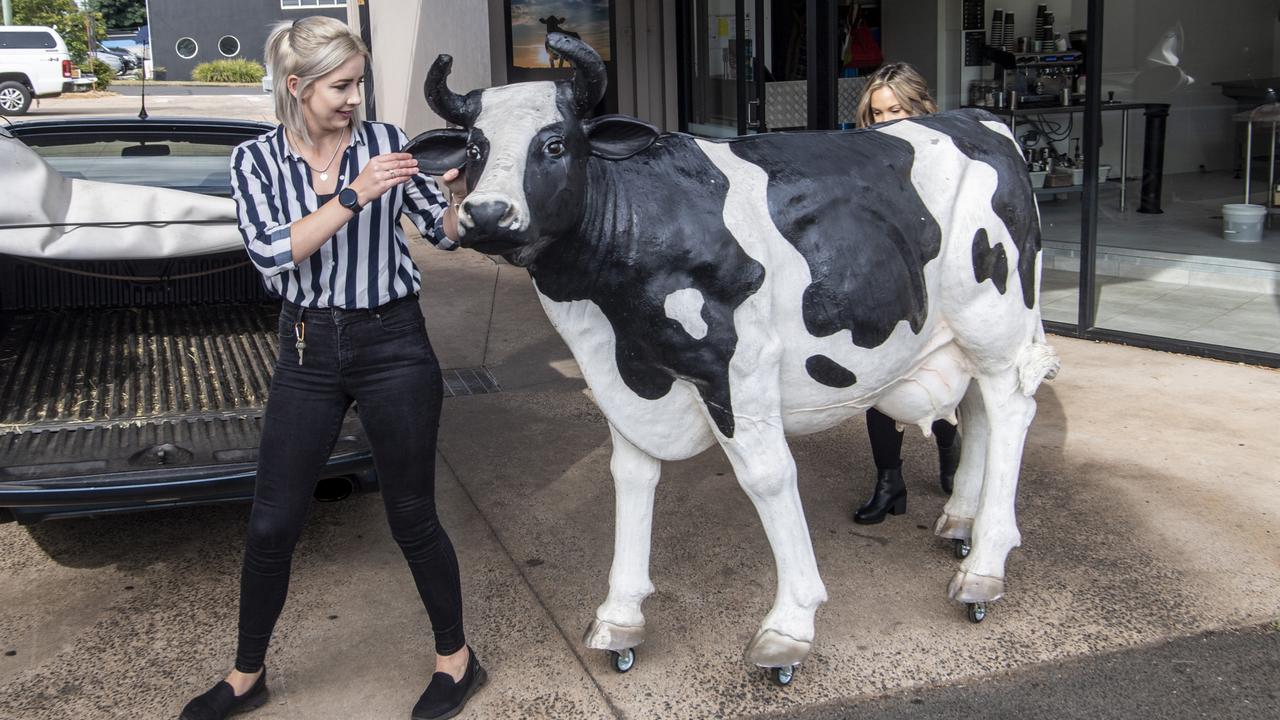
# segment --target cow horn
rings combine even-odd
[[[447,87],[447,78],[451,70],[453,59],[449,54],[440,54],[430,68],[424,84],[424,92],[429,107],[447,122],[464,127],[470,124],[475,118],[474,108],[468,98],[458,95]]]
[[[607,75],[604,63],[594,49],[581,39],[562,33],[548,33],[545,45],[557,54],[570,60],[574,68],[573,87],[575,101],[579,116],[586,117],[604,95],[607,85]]]

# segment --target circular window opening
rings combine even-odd
[[[219,40],[218,47],[221,54],[227,57],[235,57],[240,51],[240,42],[236,37],[229,35],[225,35]]]
[[[185,59],[190,59],[194,57],[198,50],[198,46],[195,40],[189,37],[185,37],[176,42],[175,49],[178,55]]]

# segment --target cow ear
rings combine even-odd
[[[623,115],[605,115],[585,122],[586,135],[593,154],[609,160],[620,160],[628,158],[646,149],[656,141],[660,134],[658,128],[635,118]]]
[[[442,175],[450,169],[461,167],[465,163],[468,131],[460,129],[450,128],[427,131],[413,138],[401,151],[413,155],[418,164],[420,172],[430,175]]]

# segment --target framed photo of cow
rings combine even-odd
[[[616,112],[615,69],[613,50],[615,45],[614,26],[614,0],[504,0],[506,28],[507,72],[508,82],[520,82],[563,79],[570,76],[572,72],[568,62],[548,50],[545,41],[548,33],[561,32],[580,38],[592,47],[605,62],[609,75],[609,88],[597,112]]]

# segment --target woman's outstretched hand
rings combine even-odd
[[[357,192],[361,206],[365,206],[391,189],[409,180],[418,173],[418,163],[409,153],[385,153],[371,158],[359,175],[349,186]]]

